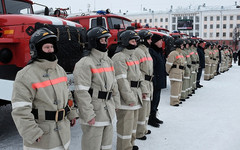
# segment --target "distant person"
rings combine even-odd
[[[57,51],[56,42],[57,36],[53,34],[53,32],[45,28],[42,28],[33,33],[30,40],[30,50],[32,58],[28,65],[17,73],[13,88],[12,101],[12,116],[18,130],[23,139],[23,150],[52,149],[57,149],[68,150],[69,148],[71,135],[70,128],[70,121],[73,126],[76,120],[77,114],[73,107],[72,95],[68,89],[67,82],[67,76],[63,68],[58,65],[56,55]]]
[[[204,46],[204,42],[203,40],[199,40],[198,42],[197,53],[198,51],[199,61],[199,66],[197,76],[197,82],[196,84],[197,88],[200,88],[204,86],[200,84],[200,80],[202,75],[202,71],[205,67],[205,59]]]

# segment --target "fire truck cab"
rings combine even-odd
[[[117,36],[118,32],[123,30],[127,29],[127,27],[131,26],[131,20],[127,18],[117,15],[110,13],[111,12],[107,9],[106,11],[100,10],[101,11],[92,12],[95,14],[87,14],[83,13],[79,15],[70,16],[66,18],[66,19],[80,24],[87,29],[98,26],[102,26],[109,30],[109,31],[112,36],[108,39],[108,44],[109,54],[110,58],[113,54],[117,46]]]

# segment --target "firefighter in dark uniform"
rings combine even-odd
[[[205,61],[204,46],[204,42],[203,40],[199,40],[198,42],[197,53],[198,51],[199,61],[199,66],[197,76],[197,81],[196,85],[198,89],[199,88],[204,87],[200,84],[200,80],[202,75],[202,71],[205,67]]]
[[[154,127],[159,127],[161,123],[162,125],[163,123],[163,121],[158,119],[157,116],[158,108],[160,101],[161,89],[162,89],[166,88],[167,84],[165,62],[166,62],[162,47],[163,41],[162,37],[160,35],[154,34],[152,37],[152,42],[149,51],[153,59],[153,72],[154,76],[153,81],[153,98],[151,102],[151,110],[148,124]]]

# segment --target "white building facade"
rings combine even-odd
[[[184,9],[185,8],[181,8],[174,10],[157,12],[153,11],[149,12],[144,12],[136,14],[127,14],[126,17],[130,19],[134,22],[137,22],[144,26],[147,24],[152,27],[162,27],[167,29],[171,32],[177,29],[178,20],[185,19],[189,19],[193,20],[193,30],[180,30],[180,31],[189,35],[190,36],[196,36],[204,39],[205,40],[218,41],[222,44],[226,44],[231,45],[233,44],[234,30],[235,27],[240,27],[240,8],[236,8],[236,4],[232,6],[225,6],[213,7],[199,6],[195,9],[188,8]]]

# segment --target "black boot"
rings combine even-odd
[[[146,140],[147,138],[148,137],[144,136],[140,138],[136,138],[136,139],[141,140]]]
[[[151,130],[148,130],[146,133],[146,135],[151,134]]]
[[[155,119],[158,124],[163,124],[163,121],[157,118],[157,114],[156,116],[157,112],[155,115]]]
[[[134,145],[136,146],[133,146],[132,150],[138,150],[139,149],[138,146]]]
[[[148,125],[150,125],[154,127],[159,128],[160,126],[156,121],[155,117],[156,115],[157,114],[153,115],[155,114],[151,114],[148,121]]]

